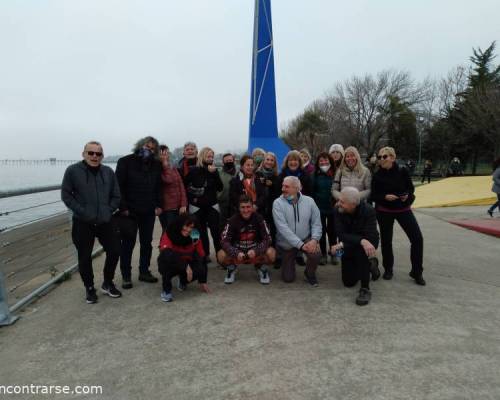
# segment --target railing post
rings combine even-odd
[[[4,286],[4,278],[3,273],[0,269],[0,326],[10,325],[17,321],[19,317],[10,314],[9,307],[7,301],[7,292]]]

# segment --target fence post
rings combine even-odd
[[[7,301],[7,292],[4,286],[4,278],[3,273],[0,268],[0,326],[10,325],[17,321],[19,317],[10,314],[9,307]]]

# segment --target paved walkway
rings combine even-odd
[[[439,209],[422,209],[416,213],[425,238],[425,275],[428,285],[420,288],[409,279],[409,249],[407,241],[398,228],[395,234],[396,267],[394,281],[378,281],[372,284],[373,298],[369,307],[358,307],[354,303],[357,290],[342,288],[338,266],[325,266],[319,270],[320,287],[312,290],[302,280],[289,285],[280,282],[275,271],[270,287],[260,286],[251,268],[241,269],[236,283],[230,286],[223,285],[223,272],[211,266],[209,272],[209,283],[213,291],[211,295],[202,294],[194,287],[183,293],[174,292],[175,302],[166,305],[159,300],[160,286],[139,283],[120,300],[101,296],[97,305],[85,305],[82,285],[77,275],[27,309],[15,326],[0,329],[0,385],[30,384],[103,385],[102,396],[63,396],[49,398],[144,399],[411,399],[487,399],[498,400],[500,396],[500,240],[443,222]],[[483,208],[463,208],[455,210],[461,214],[482,213]],[[102,265],[102,256],[95,264]]]

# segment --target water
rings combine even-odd
[[[60,200],[60,190],[46,192],[0,199],[0,231],[41,219],[66,211],[66,207]],[[25,164],[21,165],[0,165],[0,191],[61,184],[64,173],[69,164],[64,165],[34,164]],[[34,208],[31,207],[45,203],[54,203]],[[115,170],[116,164],[107,164]],[[27,210],[10,213],[24,208],[28,208]],[[2,214],[9,212],[6,216]]]

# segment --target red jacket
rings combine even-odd
[[[180,246],[176,245],[171,241],[166,232],[164,232],[161,237],[159,246],[160,252],[168,249],[174,252],[180,256],[183,260],[187,262],[191,261],[196,253],[197,253],[199,257],[204,257],[205,255],[201,239],[189,244],[186,246]]]
[[[176,168],[170,166],[167,168],[163,168],[161,176],[163,201],[162,208],[164,211],[171,210],[177,210],[181,207],[187,207],[187,202],[185,188],[182,180]]]

